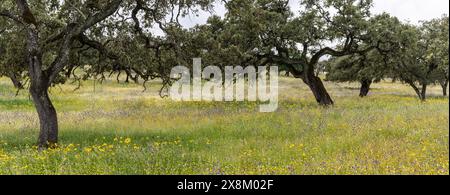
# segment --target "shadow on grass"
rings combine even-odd
[[[446,96],[434,94],[430,94],[426,96],[426,100],[448,100],[449,98],[449,96]],[[383,95],[392,95],[398,97],[410,98],[414,98],[418,100],[419,102],[419,99],[417,95],[409,94],[390,93],[386,94]]]
[[[360,91],[360,87],[354,87],[346,86],[341,88],[354,91]],[[373,87],[372,88],[371,86],[370,91],[377,91],[381,90],[381,88]]]
[[[94,145],[98,144],[109,143],[113,143],[115,138],[130,138],[134,141],[132,143],[143,144],[151,142],[155,140],[162,141],[175,140],[179,135],[172,134],[168,133],[152,132],[119,132],[111,130],[86,131],[82,131],[75,129],[61,129],[59,133],[59,143],[63,145],[74,144],[80,144],[81,147]],[[29,149],[33,146],[36,146],[38,137],[38,129],[29,129],[20,133],[6,133],[0,134],[0,149],[3,149],[5,151],[24,150]]]
[[[11,109],[26,108],[24,109],[34,108],[33,103],[31,100],[27,99],[19,98],[21,99],[0,99],[0,108],[5,109]]]

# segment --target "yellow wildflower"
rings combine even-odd
[[[86,147],[85,149],[84,147],[84,151],[88,153],[92,152],[92,148],[88,147]]]

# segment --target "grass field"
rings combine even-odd
[[[449,175],[449,100],[440,96],[440,87],[429,88],[430,97],[426,103],[419,102],[410,87],[397,83],[384,82],[374,85],[368,98],[358,98],[358,84],[325,83],[337,105],[329,108],[318,107],[307,87],[298,79],[280,78],[280,105],[278,111],[273,113],[258,113],[259,104],[255,102],[220,103],[216,102],[177,102],[159,98],[158,93],[159,86],[157,82],[150,83],[150,88],[144,93],[142,86],[133,84],[121,84],[111,81],[95,86],[92,81],[84,82],[81,90],[73,91],[76,84],[52,88],[51,95],[59,115],[60,133],[60,148],[38,152],[34,146],[38,132],[38,120],[33,105],[25,91],[20,92],[18,97],[9,80],[2,78],[0,82],[0,174],[445,174]]]

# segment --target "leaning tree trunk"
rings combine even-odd
[[[11,73],[10,72],[9,77],[11,80],[13,84],[16,89],[22,89],[24,88],[23,85],[16,74],[15,73]]]
[[[49,97],[48,92],[48,87],[36,87],[32,85],[30,88],[30,92],[33,99],[34,104],[38,114],[40,125],[40,131],[38,141],[38,145],[40,149],[50,148],[55,147],[58,141],[58,127],[57,114],[55,109]]]
[[[370,87],[372,83],[372,80],[368,79],[365,79],[360,81],[361,83],[360,93],[359,96],[362,97],[366,97],[368,94],[370,90]]]
[[[408,81],[407,82],[414,90],[418,97],[421,101],[425,101],[426,99],[426,91],[427,85],[423,84],[422,87],[422,89],[418,89],[420,88],[418,87],[413,83],[415,82]]]
[[[327,106],[329,105],[333,105],[334,103],[323,84],[323,83],[320,78],[316,76],[313,74],[305,74],[303,78],[302,77],[303,80],[309,87],[313,93],[317,102],[321,105]]]

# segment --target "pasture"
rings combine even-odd
[[[75,91],[76,84],[65,84],[51,89],[51,97],[58,112],[60,131],[60,144],[58,148],[38,152],[35,146],[39,129],[39,123],[33,104],[26,91],[21,91],[16,98],[16,91],[9,80],[5,78],[0,79],[0,174],[217,174],[444,174],[449,175],[449,99],[441,96],[441,88],[435,85],[429,89],[430,98],[424,103],[419,101],[410,87],[402,84],[385,81],[373,85],[369,96],[365,98],[358,97],[358,83],[324,83],[337,104],[328,108],[317,105],[309,89],[298,79],[282,77],[280,81],[279,109],[272,113],[258,113],[259,102],[174,102],[169,99],[161,99],[158,95],[160,84],[156,81],[149,83],[147,91],[142,92],[143,87],[132,83],[126,84],[108,80],[101,85],[90,80],[82,83],[82,87]]]

